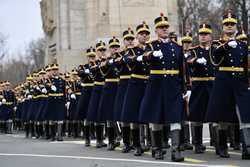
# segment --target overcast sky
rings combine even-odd
[[[30,41],[38,38],[43,36],[43,33],[40,12],[40,3],[39,5],[40,0],[0,0],[0,32],[8,36],[8,48],[10,52],[11,53],[15,53],[19,51],[24,51],[25,47]]]

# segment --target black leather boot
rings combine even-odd
[[[158,160],[163,160],[164,158],[162,148],[162,131],[153,131],[154,140],[155,142],[155,147],[154,145],[155,149],[155,159]]]
[[[58,123],[57,126],[57,141],[63,141],[63,136],[62,138],[63,132],[62,133],[63,128],[63,124],[62,123]]]
[[[91,126],[88,125],[84,126],[85,140],[85,146],[88,147],[90,146],[90,127]]]
[[[71,120],[68,124],[68,137],[72,137],[72,136],[73,122],[72,124]]]
[[[107,129],[108,141],[109,141],[107,150],[110,151],[116,150],[114,149],[119,146],[119,143],[116,143],[115,140],[115,131],[114,127],[108,127]]]
[[[57,125],[53,124],[51,126],[50,124],[50,129],[51,139],[50,137],[51,141],[55,141],[56,139],[56,127],[55,126]]]
[[[234,145],[233,149],[236,150],[240,150],[241,146],[240,145],[240,131],[239,124],[238,124],[234,126]]]
[[[122,150],[122,153],[126,153],[130,152],[131,149],[130,144],[130,127],[128,126],[126,127],[122,127],[122,135],[124,146]]]
[[[31,136],[32,138],[36,136],[35,133],[35,129],[34,122],[31,122],[30,125],[31,132]]]
[[[172,137],[171,135],[172,139],[172,144],[171,157],[172,161],[176,162],[180,162],[184,161],[184,158],[181,153],[180,146],[180,130],[173,130],[172,132],[171,130]]]
[[[229,158],[230,156],[228,152],[227,139],[227,130],[223,130],[225,129],[221,130],[221,128],[218,132],[219,136],[219,151],[218,149],[219,153],[219,156],[223,158]]]
[[[25,137],[28,138],[30,133],[30,128],[29,123],[25,123]]]
[[[78,138],[79,137],[78,124],[79,123],[75,122],[73,124],[73,136],[74,138]]]
[[[141,146],[140,139],[140,130],[138,129],[133,129],[131,130],[132,134],[133,145],[135,149],[134,154],[134,156],[141,156],[143,154],[143,150]]]
[[[97,143],[96,144],[96,148],[108,147],[106,146],[108,145],[103,142],[103,129],[104,129],[103,125],[97,125],[96,128],[96,139]]]
[[[203,140],[202,142],[203,136],[202,132],[203,128],[202,126],[195,126],[194,128],[195,132],[194,135],[196,144],[195,142],[195,148],[194,150],[196,154],[200,154],[204,153],[205,149],[203,148],[204,146],[202,144]]]
[[[45,125],[45,132],[46,140],[50,139],[51,138],[50,127],[50,126],[47,122]]]

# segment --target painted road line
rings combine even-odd
[[[175,165],[183,166],[206,167],[212,167],[215,165],[203,164],[194,164],[182,162],[181,163],[175,162],[157,161],[143,160],[133,159],[129,159],[113,158],[97,157],[93,157],[77,156],[73,156],[57,155],[53,155],[35,154],[16,154],[4,153],[0,153],[0,156],[6,156],[31,157],[51,158],[71,159],[82,159],[93,160],[110,161],[128,162],[142,163],[151,164],[158,164]]]

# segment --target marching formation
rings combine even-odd
[[[27,138],[32,137],[62,141],[65,136],[77,138],[84,137],[86,147],[90,146],[92,139],[96,139],[96,148],[107,147],[107,150],[112,151],[123,142],[122,153],[128,153],[133,151],[135,156],[141,156],[145,151],[152,150],[152,158],[163,160],[166,153],[165,148],[171,148],[171,160],[177,162],[184,161],[183,150],[193,150],[197,154],[205,153],[206,147],[203,143],[203,123],[209,123],[210,145],[215,147],[217,155],[223,158],[230,157],[228,150],[228,141],[235,150],[242,150],[242,159],[250,159],[250,99],[248,63],[249,49],[247,42],[247,36],[243,31],[237,33],[237,20],[235,15],[229,11],[223,17],[222,23],[223,31],[223,37],[219,40],[212,40],[212,27],[207,23],[200,24],[198,33],[199,45],[192,46],[192,32],[185,33],[181,40],[181,44],[178,43],[177,35],[173,32],[169,32],[169,26],[168,18],[162,14],[154,20],[156,40],[150,41],[150,29],[145,21],[137,26],[135,32],[130,28],[123,32],[123,50],[118,38],[112,36],[107,45],[102,41],[86,50],[87,63],[65,74],[59,73],[59,64],[51,64],[28,76],[25,82],[12,89],[9,81],[0,82],[0,129],[2,133],[12,133],[13,127],[18,130],[24,130]],[[108,138],[108,143],[103,142]]]

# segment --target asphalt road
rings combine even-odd
[[[121,153],[121,148],[119,148],[115,151],[108,151],[104,148],[100,149],[96,149],[95,147],[91,147],[86,148],[83,141],[80,139],[71,139],[67,138],[62,142],[52,142],[40,139],[25,139],[23,133],[17,133],[9,135],[0,134],[0,167],[150,167],[154,166],[158,167],[183,166],[233,166],[241,166],[250,167],[250,160],[241,160],[241,152],[230,150],[231,159],[222,159],[215,155],[214,149],[210,147],[207,149],[205,154],[195,154],[191,151],[185,151],[185,162],[179,163],[172,163],[170,157],[170,149],[168,149],[164,161],[157,161],[152,158],[150,152],[145,153],[142,157],[136,157],[131,153],[125,154]],[[205,130],[204,141],[207,145],[209,140]],[[91,144],[94,146],[94,140]]]

